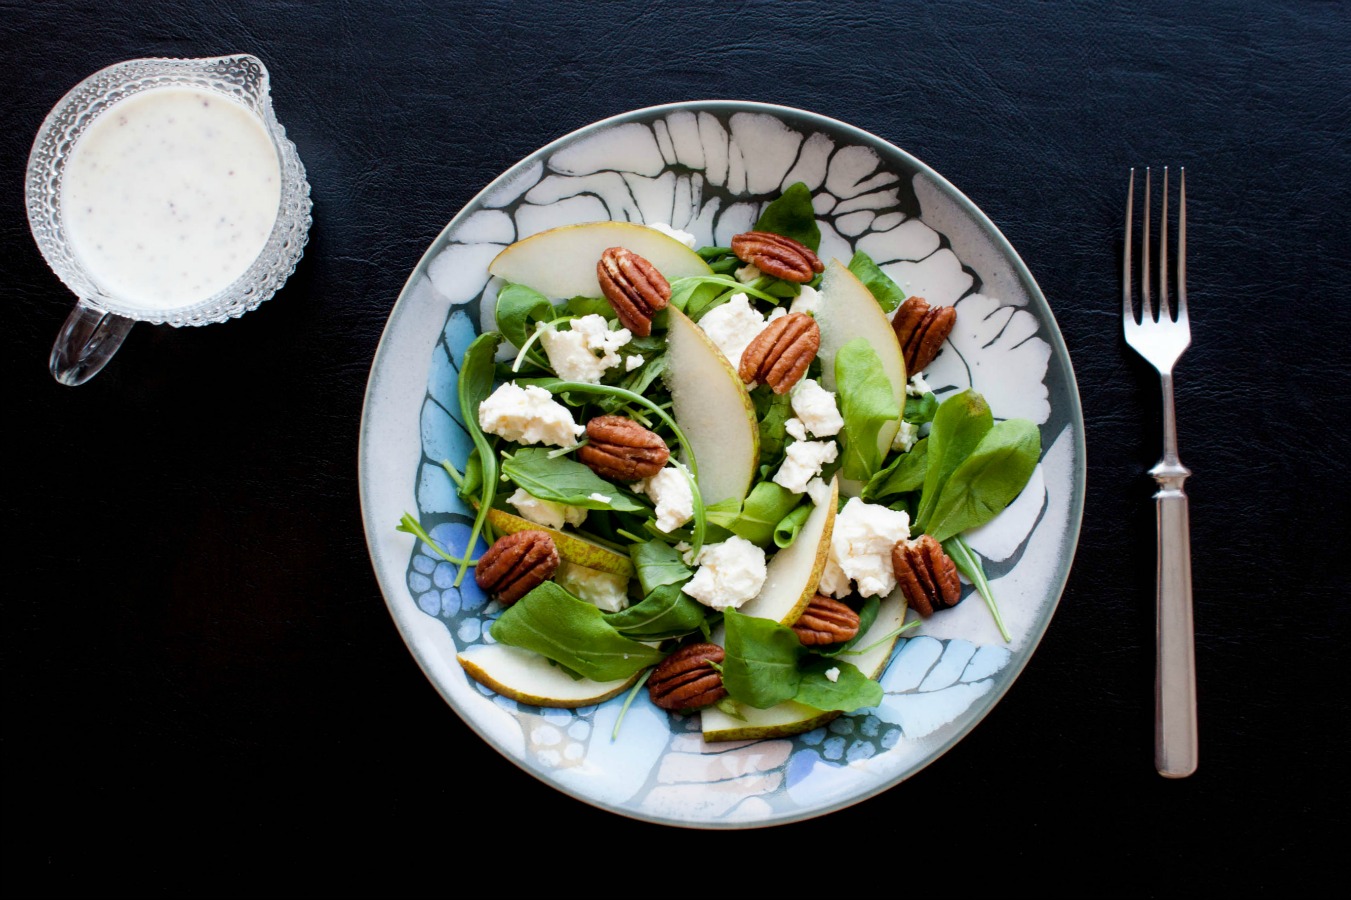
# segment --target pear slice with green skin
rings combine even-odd
[[[829,555],[831,539],[838,501],[839,481],[837,476],[831,480],[829,502],[815,507],[805,520],[797,537],[791,545],[777,552],[768,562],[766,579],[758,595],[741,606],[738,611],[747,615],[773,620],[786,625],[796,621],[814,596]]]
[[[477,644],[466,647],[456,658],[470,677],[499,694],[526,704],[543,707],[574,708],[598,703],[618,695],[633,685],[641,675],[641,671],[626,679],[602,682],[585,679],[576,679],[542,655],[525,649],[503,644]]]
[[[742,502],[750,489],[759,461],[759,431],[754,405],[746,386],[728,359],[697,324],[676,308],[668,307],[668,364],[664,378],[673,398],[673,417],[690,443],[698,468],[697,479],[705,507],[730,498]]]
[[[489,508],[487,519],[499,533],[510,534],[525,530],[534,530],[546,532],[553,540],[561,558],[580,566],[627,578],[635,577],[636,571],[630,558],[625,552],[605,546],[591,539],[545,526],[508,512],[495,508]]]
[[[681,277],[712,274],[710,267],[697,253],[675,238],[642,224],[629,222],[602,221],[552,228],[507,245],[489,264],[488,272],[509,282],[525,285],[549,298],[601,297],[602,293],[595,268],[604,251],[612,247],[623,247],[649,261],[668,281]]]
[[[821,361],[822,385],[828,390],[835,390],[835,356],[844,345],[859,337],[866,338],[879,357],[899,411],[904,410],[907,375],[903,352],[890,320],[866,286],[836,258],[827,265],[820,287],[820,304],[815,313],[821,337],[817,358]],[[884,458],[900,426],[899,413],[896,420],[884,424],[878,433],[878,448]],[[844,493],[855,497],[862,485],[846,481],[841,486]]]
[[[707,742],[714,742],[786,737],[806,732],[828,723],[841,715],[840,711],[824,711],[793,701],[787,701],[763,710],[737,703],[740,719],[726,713],[714,706],[707,707],[700,712],[703,738]],[[877,679],[883,672],[900,635],[896,633],[903,623],[906,612],[906,603],[902,592],[898,589],[881,601],[878,615],[873,624],[853,646],[863,653],[856,655],[841,655],[841,659],[851,662],[870,678]],[[720,632],[714,639],[721,644]]]

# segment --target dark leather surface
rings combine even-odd
[[[536,894],[797,896],[833,886],[870,895],[1292,896],[1341,873],[1326,852],[1346,819],[1345,559],[1351,251],[1351,7],[1339,2],[823,3],[181,3],[30,3],[0,2],[0,225],[8,313],[3,333],[5,484],[1,890],[9,896],[459,896],[476,877]],[[1006,698],[956,747],[899,788],[816,821],[723,835],[630,822],[543,787],[480,741],[429,685],[393,626],[368,561],[356,487],[357,434],[366,376],[387,315],[413,265],[455,211],[520,156],[588,122],[644,105],[715,96],[795,105],[861,126],[916,154],[968,193],[1017,247],[1053,306],[1074,362],[1087,421],[1088,489],[1082,536],[1069,586],[1041,646]],[[40,257],[25,224],[22,172],[40,120],[68,88],[101,66],[142,55],[203,56],[254,51],[272,70],[275,106],[310,173],[315,223],[303,262],[278,297],[236,322],[195,330],[138,326],[107,370],[79,389],[56,385],[45,364],[71,298]],[[1128,166],[1187,166],[1193,344],[1176,373],[1181,457],[1190,466],[1202,763],[1193,778],[1167,782],[1152,770],[1153,556],[1152,466],[1161,446],[1156,378],[1120,338],[1118,255]],[[733,880],[714,879],[694,861],[721,861]]]

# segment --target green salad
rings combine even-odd
[[[483,641],[458,655],[468,675],[498,693],[541,706],[578,707],[646,689],[652,702],[676,715],[700,712],[706,740],[793,734],[882,701],[879,679],[902,632],[962,600],[958,572],[975,587],[1009,640],[980,562],[962,536],[996,516],[1022,492],[1041,454],[1039,430],[1025,419],[996,420],[982,396],[968,388],[938,401],[922,374],[954,325],[956,310],[909,297],[862,251],[847,261],[817,258],[821,237],[807,186],[796,183],[765,207],[757,223],[727,246],[694,246],[693,237],[668,226],[598,222],[552,229],[508,245],[488,268],[497,282],[495,328],[478,335],[459,362],[458,400],[475,449],[462,467],[441,462],[476,515],[465,548],[444,548],[407,514],[400,525],[457,568],[456,585],[471,577],[501,607]]]

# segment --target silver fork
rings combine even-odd
[[[1172,369],[1190,342],[1185,276],[1186,249],[1185,169],[1180,169],[1177,230],[1177,305],[1170,312],[1168,280],[1168,169],[1164,167],[1158,270],[1159,301],[1157,318],[1150,299],[1150,170],[1146,167],[1142,240],[1141,295],[1142,315],[1137,321],[1132,295],[1132,222],[1135,170],[1131,169],[1126,219],[1123,274],[1123,322],[1126,342],[1159,372],[1162,390],[1164,452],[1161,461],[1149,471],[1159,486],[1155,494],[1157,530],[1156,612],[1155,763],[1158,772],[1169,779],[1190,776],[1197,767],[1198,748],[1188,501],[1183,486],[1191,471],[1180,463],[1177,451]]]

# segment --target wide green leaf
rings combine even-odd
[[[927,470],[928,439],[924,438],[916,442],[908,452],[899,455],[885,468],[874,475],[862,489],[861,498],[868,502],[877,502],[884,498],[918,490],[923,486]]]
[[[757,221],[754,230],[770,232],[797,240],[815,252],[820,248],[820,232],[812,202],[811,192],[803,182],[796,182],[784,190],[779,197],[768,204]]]
[[[682,585],[692,577],[693,571],[683,560],[679,552],[663,541],[654,539],[646,542],[632,544],[629,548],[630,557],[634,565],[637,577],[644,594],[649,594],[661,586],[671,584]]]
[[[901,412],[877,352],[866,338],[860,337],[847,342],[839,349],[835,361],[835,374],[840,411],[844,424],[840,437],[842,446],[841,473],[844,479],[866,482],[881,468],[882,455],[878,445],[878,436],[883,425],[899,418]]]
[[[462,419],[479,455],[481,485],[477,512],[465,546],[463,561],[453,584],[458,587],[465,575],[470,554],[482,531],[488,510],[497,494],[498,471],[496,454],[479,424],[478,413],[479,405],[493,392],[495,371],[494,357],[504,337],[498,332],[487,332],[478,336],[469,346],[461,359],[457,390]]]
[[[762,548],[768,548],[774,539],[775,529],[782,520],[802,500],[802,495],[793,492],[773,482],[763,481],[756,484],[742,505],[741,513],[727,527],[735,534]]]
[[[656,587],[641,601],[618,612],[605,614],[606,620],[624,636],[643,641],[654,641],[680,637],[700,630],[709,609],[682,592],[680,584],[671,583]]]
[[[925,477],[915,526],[917,531],[924,531],[944,485],[951,474],[971,454],[993,425],[991,410],[981,394],[971,388],[945,398],[936,413],[927,439],[928,445]]]
[[[970,455],[957,466],[944,484],[926,525],[926,532],[940,542],[986,523],[1005,509],[1024,489],[1039,460],[1041,447],[1039,430],[1035,424],[1025,419],[1011,419],[995,424],[985,435]]]
[[[796,696],[801,679],[798,664],[805,651],[795,632],[790,628],[768,619],[748,616],[729,608],[724,614],[725,640],[725,657],[722,670],[724,686],[732,698],[755,708],[765,709]]]
[[[522,448],[502,462],[502,472],[516,484],[537,499],[588,509],[610,509],[626,512],[646,512],[647,507],[623,493],[613,484],[601,478],[587,466],[565,456],[551,457],[549,448]]]
[[[881,684],[868,678],[854,664],[840,660],[815,657],[804,662],[801,668],[801,679],[795,701],[819,709],[849,712],[879,705],[884,694]],[[836,677],[833,681],[825,674],[832,669],[837,669]]]
[[[879,268],[869,255],[862,251],[856,251],[847,267],[868,289],[884,312],[891,313],[905,300],[905,294],[896,283]]]
[[[551,321],[556,317],[557,310],[545,296],[524,285],[511,283],[502,286],[497,295],[495,314],[498,328],[509,343],[518,348],[522,347],[534,332],[536,323]]]
[[[505,609],[490,627],[490,633],[497,642],[536,652],[585,677],[598,681],[622,680],[660,661],[666,656],[662,651],[622,635],[595,605],[574,597],[554,582],[545,582]]]

